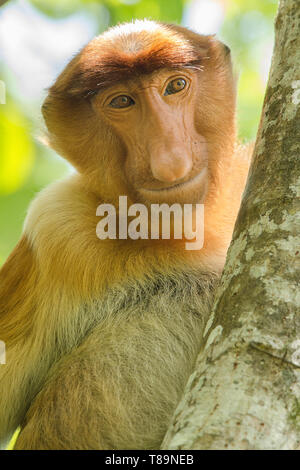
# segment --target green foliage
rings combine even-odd
[[[238,113],[239,135],[241,139],[247,141],[255,138],[261,112],[265,89],[265,83],[262,78],[262,70],[269,64],[266,64],[266,55],[271,51],[274,33],[274,19],[277,9],[277,0],[232,0],[227,3],[228,6],[224,23],[221,33],[221,39],[231,47],[236,71],[238,78]]]
[[[154,0],[142,0],[130,4],[129,1],[120,5],[121,2],[115,0],[112,0],[104,2],[110,12],[111,20],[111,24],[115,24],[119,22],[130,21],[134,18],[140,19],[147,18],[169,22],[180,22],[183,12],[183,6],[184,2],[181,0],[172,0],[172,2],[161,0],[160,1]]]
[[[94,0],[32,0],[32,4],[44,13],[55,18],[61,18],[84,8],[87,11],[91,11],[100,3],[106,7],[110,14],[110,24],[115,24],[119,22],[131,21],[134,18],[141,19],[146,17],[158,20],[173,22],[180,22],[182,15],[185,1],[181,0],[174,0],[170,1],[164,0],[105,0],[98,2]]]
[[[31,0],[31,3],[44,14],[58,19],[69,15],[81,9],[89,9],[92,5],[96,3],[94,0]]]
[[[9,194],[14,192],[20,188],[32,170],[34,162],[34,147],[28,132],[28,123],[26,119],[22,114],[20,109],[10,100],[5,106],[1,106],[0,111],[0,133],[1,137],[0,146],[0,194]]]
[[[68,171],[68,166],[57,156],[43,147],[31,137],[31,122],[22,111],[22,107],[15,102],[8,95],[5,105],[0,105],[0,266],[17,242],[21,232],[26,210],[32,199],[39,190]]]

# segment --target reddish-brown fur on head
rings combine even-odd
[[[156,70],[163,68],[194,67],[200,67],[207,53],[207,41],[203,40],[203,47],[198,44],[196,48],[193,43],[185,39],[167,25],[144,21],[129,25],[116,27],[96,38],[88,44],[69,66],[72,79],[69,84],[68,79],[68,68],[65,72],[67,75],[64,80],[59,80],[51,89],[51,93],[58,95],[64,93],[80,98],[84,97],[121,82],[142,75],[151,73]]]
[[[43,113],[49,132],[49,144],[70,161],[78,170],[89,178],[89,186],[98,192],[101,187],[101,196],[108,201],[112,199],[112,194],[128,194],[128,182],[124,177],[124,163],[129,154],[135,160],[128,172],[137,171],[143,152],[137,140],[136,149],[140,148],[140,154],[135,156],[122,136],[106,118],[105,113],[99,114],[92,104],[92,100],[98,100],[98,96],[120,83],[127,84],[132,81],[140,81],[145,77],[150,77],[161,70],[173,71],[184,70],[198,74],[199,82],[197,102],[193,102],[188,113],[193,118],[194,135],[208,143],[208,156],[212,180],[218,179],[220,158],[232,154],[235,137],[235,93],[230,59],[224,45],[213,37],[200,35],[179,26],[158,23],[151,21],[138,21],[112,28],[90,42],[68,65],[51,88],[43,106]],[[147,172],[151,165],[145,162],[141,172]],[[178,119],[180,111],[174,108],[173,117]],[[167,121],[173,115],[171,110]],[[195,140],[191,134],[191,140]]]

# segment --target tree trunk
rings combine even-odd
[[[214,307],[206,329],[206,344],[198,359],[195,371],[190,378],[183,398],[176,411],[171,425],[162,445],[162,449],[300,449],[300,291],[299,286],[300,216],[299,212],[300,180],[300,7],[300,0],[281,0],[275,26],[276,38],[271,70],[252,164],[242,203]]]

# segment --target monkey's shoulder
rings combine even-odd
[[[81,244],[84,239],[92,233],[92,239],[96,239],[96,221],[97,223],[96,211],[98,203],[96,196],[84,190],[81,181],[76,173],[67,178],[54,183],[43,189],[30,204],[24,226],[24,233],[34,246],[42,244],[45,246],[49,243],[62,245],[69,244],[72,240],[76,239],[77,244]]]
[[[63,180],[51,184],[40,192],[30,205],[24,225],[24,235],[28,241],[34,253],[41,271],[47,270],[51,279],[75,280],[79,282],[87,269],[100,269],[103,250],[103,243],[97,238],[96,231],[97,221],[96,210],[99,203],[95,195],[85,191],[79,176],[75,174]]]

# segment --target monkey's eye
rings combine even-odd
[[[186,85],[186,80],[182,78],[178,78],[173,80],[167,85],[164,95],[168,95],[177,93],[184,89]]]
[[[110,103],[109,104],[110,107],[121,109],[122,108],[126,108],[131,106],[135,104],[135,103],[132,98],[126,95],[121,95],[112,99]]]

